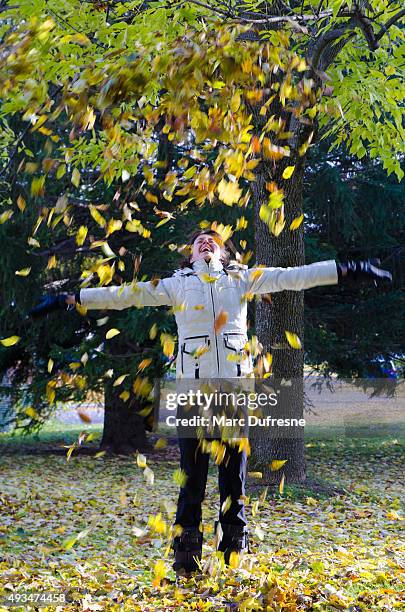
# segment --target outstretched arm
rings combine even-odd
[[[163,279],[157,282],[153,281],[140,282],[118,286],[82,289],[75,294],[74,300],[89,309],[113,309],[120,310],[133,306],[137,307],[166,305],[167,306],[174,306],[177,302],[179,290],[178,283],[178,279],[172,277]],[[72,304],[72,296],[69,296]]]
[[[74,309],[75,304],[79,303],[89,309],[115,309],[119,310],[133,306],[137,307],[166,305],[173,306],[178,302],[179,290],[179,278],[170,277],[157,281],[148,281],[116,286],[81,289],[74,294],[62,293],[54,295],[45,295],[39,304],[29,311],[29,315],[33,317],[39,317],[57,310],[67,310]]]
[[[329,260],[302,266],[281,268],[282,267],[257,267],[246,270],[247,293],[259,294],[272,293],[287,290],[298,291],[316,286],[323,285],[338,284],[338,274],[336,262],[333,260]]]
[[[302,266],[282,268],[258,267],[246,270],[247,293],[259,294],[270,293],[286,290],[297,291],[317,286],[337,284],[346,281],[360,282],[366,280],[373,280],[375,284],[380,283],[393,282],[391,273],[379,267],[381,262],[378,258],[364,261],[348,261],[344,263],[339,263],[333,260],[324,261]]]

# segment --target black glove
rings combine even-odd
[[[41,301],[33,308],[29,310],[28,315],[34,318],[42,316],[54,311],[59,310],[70,310],[75,307],[66,303],[66,301],[68,294],[66,293],[60,293],[55,295],[46,295],[42,296]]]
[[[349,261],[341,263],[337,263],[337,269],[339,282],[347,280],[353,280],[357,282],[365,280],[374,280],[376,286],[378,281],[392,283],[392,275],[389,271],[379,268],[381,261],[380,259],[368,259],[370,260],[358,261]]]

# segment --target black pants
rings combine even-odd
[[[177,507],[176,524],[186,527],[200,526],[202,512],[202,503],[204,499],[210,454],[201,452],[198,438],[179,438],[179,443],[181,459],[180,466],[187,476],[187,480],[185,484],[180,490]],[[245,450],[239,452],[238,447],[230,446],[225,443],[226,449],[225,457],[218,467],[218,479],[220,495],[220,508],[219,519],[222,524],[247,525],[244,502],[240,497],[245,495],[245,486],[247,462],[247,454]],[[222,505],[229,496],[232,503],[223,515],[222,511]]]

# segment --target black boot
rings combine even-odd
[[[173,548],[175,552],[175,561],[173,564],[173,568],[178,575],[186,575],[199,569],[197,561],[202,559],[202,549],[203,535],[199,528],[200,527],[184,527],[181,535],[175,537],[173,541]]]
[[[247,527],[248,526],[227,524],[221,524],[222,534],[222,538],[218,544],[217,550],[224,552],[224,559],[226,564],[229,565],[230,557],[232,552],[237,552],[238,554],[250,552],[249,543],[249,531]],[[215,534],[217,531],[219,521],[215,521]]]

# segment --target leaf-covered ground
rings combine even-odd
[[[401,542],[403,477],[403,446],[398,438],[307,440],[309,484],[304,487],[285,486],[283,495],[269,487],[266,498],[260,481],[250,478],[248,511],[254,551],[236,568],[223,568],[214,551],[212,527],[217,511],[216,467],[211,465],[203,516],[206,530],[204,548],[205,571],[194,579],[176,585],[165,538],[157,532],[172,524],[178,490],[173,474],[177,467],[177,449],[170,446],[145,457],[155,479],[133,458],[111,458],[73,455],[68,463],[65,456],[24,454],[7,451],[1,454],[0,597],[11,592],[62,590],[69,593],[71,603],[58,609],[65,610],[345,610],[404,610],[404,546]],[[22,610],[34,609],[25,604]]]

